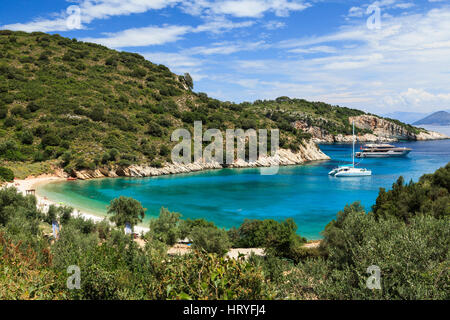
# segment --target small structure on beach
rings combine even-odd
[[[35,189],[29,189],[31,190],[26,190],[26,195],[35,195],[36,191]]]

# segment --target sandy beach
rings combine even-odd
[[[14,180],[14,182],[8,183],[4,187],[14,187],[21,193],[25,195],[27,190],[34,190],[38,189],[38,187],[48,183],[66,181],[66,179],[55,175],[43,175],[36,177],[29,177],[25,179],[21,180]],[[78,217],[80,216],[87,220],[91,220],[95,222],[100,222],[105,219],[105,215],[96,215],[84,212],[78,208],[74,207],[73,216]],[[37,207],[45,212],[47,211],[50,205],[61,206],[61,204],[55,202],[43,197],[36,193],[35,195],[37,200]],[[149,228],[141,226],[135,226],[133,231],[139,234],[148,232]]]

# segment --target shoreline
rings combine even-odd
[[[26,190],[30,190],[34,189],[36,191],[35,195],[37,202],[37,208],[45,212],[51,204],[58,207],[61,205],[49,199],[38,194],[37,187],[50,183],[61,182],[66,182],[67,178],[61,177],[55,174],[45,174],[36,177],[32,176],[21,180],[15,180],[11,183],[7,183],[2,187],[15,187],[21,194],[26,195]],[[247,259],[252,253],[263,257],[265,254],[263,248],[230,248],[230,249],[226,256],[231,259],[237,259],[242,253]],[[76,217],[82,217],[87,220],[90,220],[96,223],[103,221],[107,216],[99,214],[86,213],[75,207],[71,206],[74,210],[71,216]],[[180,244],[177,244],[168,249],[168,253],[174,255],[183,255],[189,252],[192,248],[188,247],[180,247]],[[310,239],[304,244],[304,248],[311,249],[319,247],[319,246],[322,241],[321,239]],[[133,232],[140,235],[151,231],[148,227],[138,225],[134,227]]]
[[[50,183],[67,181],[68,180],[55,174],[53,175],[48,174],[35,177],[31,177],[21,180],[15,180],[11,183],[7,183],[4,187],[14,187],[21,193],[25,195],[26,190],[35,189],[36,191],[37,207],[43,211],[51,205],[59,206],[61,205],[37,194],[37,187]],[[237,259],[242,253],[247,259],[252,253],[259,256],[265,256],[264,249],[262,248],[230,248],[226,255],[230,259]],[[78,217],[82,217],[87,220],[92,220],[94,223],[104,221],[105,216],[90,214],[81,212],[78,208],[73,207],[74,210],[71,216]],[[168,249],[168,255],[183,255],[189,253],[192,248],[178,244],[176,244]],[[306,248],[315,248],[319,246],[322,240],[310,240],[303,246]],[[149,232],[149,228],[138,225],[134,227],[134,232],[140,235]]]
[[[46,195],[40,192],[42,186],[50,183],[67,182],[68,174],[59,169],[55,169],[53,173],[36,176],[30,176],[24,179],[16,180],[10,183],[6,183],[5,186],[17,188],[20,193],[25,195],[27,190],[34,189],[38,208],[43,210],[47,208],[51,205],[59,206],[69,206],[74,209],[73,216],[77,217],[81,216],[86,219],[96,222],[100,222],[109,216],[103,211],[95,211],[99,208],[90,210],[79,203],[74,205],[58,202],[58,197],[53,197],[54,200],[47,199]],[[199,167],[188,168],[195,170],[174,172],[171,170],[167,170],[167,167],[163,167],[167,172],[151,175],[147,175],[131,174],[110,176],[106,175],[85,177],[85,179],[78,179],[82,181],[87,180],[110,178],[150,178],[165,175],[169,176],[200,173],[207,171],[229,169],[255,169],[259,166],[241,166],[238,164],[229,168],[219,167]],[[331,158],[321,152],[320,154],[324,159],[304,160],[300,163],[289,163],[280,164],[280,167],[291,166],[304,165],[309,163],[326,161]],[[139,234],[148,232],[149,228],[143,223],[134,227],[134,232]],[[130,169],[138,165],[133,165],[128,168],[123,169],[124,173],[135,173]],[[337,143],[341,145],[346,143]]]
[[[39,194],[39,187],[46,184],[60,182],[67,182],[68,174],[64,173],[59,169],[57,169],[51,174],[44,174],[37,176],[30,176],[24,179],[17,179],[10,183],[6,183],[3,187],[15,187],[21,194],[25,195],[27,190],[35,190],[35,195],[37,202],[37,207],[45,212],[51,204],[58,207],[66,205],[73,208],[72,216],[77,217],[82,217],[87,220],[91,220],[95,223],[101,222],[109,217],[103,213],[93,211],[89,212],[85,209],[80,208],[75,205],[65,204],[61,204],[49,199],[45,196]],[[239,164],[229,167],[216,167],[214,166],[187,171],[175,172],[164,172],[163,174],[143,176],[139,175],[126,175],[122,176],[116,175],[111,176],[101,175],[103,176],[90,177],[82,179],[78,178],[78,180],[82,181],[102,179],[129,178],[148,178],[157,177],[162,175],[173,176],[177,175],[201,173],[203,172],[230,169],[248,169],[263,168],[256,166],[241,166]],[[321,152],[320,153],[324,156],[322,159],[308,160],[298,163],[290,163],[280,164],[280,167],[298,166],[313,162],[326,161],[331,160],[328,156]],[[150,231],[149,228],[139,224],[134,227],[134,232],[138,234],[146,233]],[[166,167],[161,168],[166,170]]]
[[[58,197],[54,195],[53,200],[48,199],[45,194],[40,192],[42,186],[51,183],[58,183],[67,182],[68,174],[59,169],[55,169],[53,173],[49,173],[37,176],[30,176],[24,179],[16,180],[11,183],[7,183],[6,186],[16,187],[20,193],[25,194],[26,190],[35,189],[36,191],[35,195],[37,200],[39,209],[43,210],[53,204],[58,207],[66,205],[72,207],[74,210],[73,216],[82,216],[83,218],[97,222],[102,221],[109,216],[103,211],[98,211],[99,208],[89,210],[89,206],[85,207],[82,202],[76,204],[62,203]],[[160,174],[148,175],[132,174],[137,171],[130,170],[138,165],[133,165],[128,170],[124,168],[123,173],[132,173],[130,174],[108,176],[110,175],[89,176],[79,181],[107,178],[150,178],[165,175],[169,176],[201,173],[207,171],[229,169],[257,169],[259,166],[241,166],[237,163],[235,166],[226,168],[220,167],[205,167],[194,165],[190,168],[195,170],[178,171],[174,172],[164,167],[164,172],[157,172]],[[330,159],[327,155],[320,151],[318,158],[323,158],[321,159],[307,160],[303,158],[301,163],[289,163],[280,164],[280,167],[290,166],[305,165],[309,163],[320,162],[326,161]],[[134,231],[139,234],[148,232],[149,228],[145,226],[146,222],[134,227]],[[312,238],[317,240],[319,238]]]
[[[7,183],[4,187],[15,187],[19,193],[25,195],[27,190],[35,190],[35,196],[37,201],[37,205],[38,209],[45,211],[49,209],[47,208],[52,205],[59,207],[63,205],[56,202],[38,194],[38,188],[43,185],[50,183],[59,182],[64,182],[68,180],[55,174],[45,174],[36,177],[32,176],[25,179],[19,180],[15,180],[11,183]],[[95,224],[102,221],[108,216],[97,213],[92,213],[82,212],[86,211],[75,206],[67,205],[73,208],[72,217],[82,217],[87,220],[92,220]],[[150,228],[139,225],[134,227],[134,232],[139,234],[148,232]]]

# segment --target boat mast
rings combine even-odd
[[[354,121],[352,122],[353,126],[353,142],[352,155],[353,169],[355,166],[355,139],[356,141],[355,132],[355,128]]]

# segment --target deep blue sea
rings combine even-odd
[[[278,220],[293,218],[298,226],[298,233],[310,239],[319,239],[324,228],[346,204],[360,200],[368,211],[374,203],[380,187],[390,188],[401,174],[407,181],[411,179],[417,181],[422,174],[432,172],[450,162],[450,140],[420,142],[400,142],[395,145],[414,148],[406,158],[364,159],[359,166],[373,170],[373,176],[358,178],[337,178],[326,175],[330,170],[338,165],[351,163],[351,145],[320,145],[321,150],[331,157],[330,161],[313,162],[299,166],[281,167],[277,175],[269,176],[260,174],[260,169],[227,169],[177,175],[146,178],[123,178],[51,183],[38,188],[38,194],[47,196],[49,199],[79,208],[87,212],[106,212],[106,208],[110,200],[121,195],[136,198],[147,208],[146,219],[157,216],[162,206],[182,214],[183,218],[204,218],[215,222],[218,226],[228,228],[239,225],[245,219],[259,219],[272,218]]]

